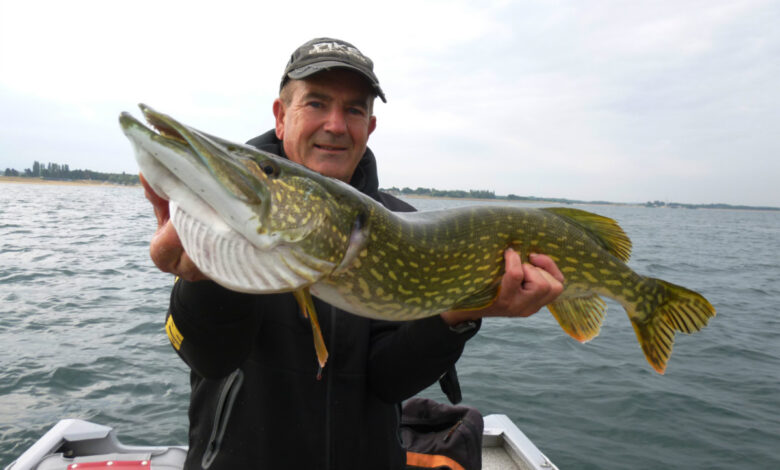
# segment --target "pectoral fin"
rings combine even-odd
[[[305,317],[309,318],[311,323],[314,340],[314,345],[320,370],[325,366],[328,358],[328,352],[324,340],[314,305],[308,287],[293,291],[295,297],[298,302]]]

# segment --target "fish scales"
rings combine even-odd
[[[467,207],[421,213],[393,213],[350,186],[273,155],[200,132],[142,105],[141,109],[154,130],[147,127],[125,112],[119,118],[123,130],[135,147],[137,160],[147,181],[158,194],[172,201],[172,219],[186,251],[203,273],[230,289],[249,293],[294,292],[304,314],[311,319],[318,359],[323,366],[327,356],[310,293],[344,310],[358,315],[387,320],[413,320],[452,310],[470,310],[488,306],[495,300],[504,270],[506,248],[516,249],[526,260],[530,253],[548,254],[566,276],[563,293],[547,307],[564,330],[578,341],[588,341],[598,335],[607,306],[600,296],[612,297],[625,308],[647,361],[662,374],[670,357],[675,332],[693,333],[704,327],[716,311],[702,295],[668,282],[639,275],[626,265],[631,251],[630,240],[614,220],[574,208],[531,209],[506,206]]]
[[[339,292],[354,309],[361,310],[361,304],[369,303],[364,314],[384,319],[409,320],[434,315],[450,309],[486,307],[495,297],[500,279],[504,272],[504,251],[511,247],[523,254],[542,253],[553,257],[562,271],[568,273],[566,285],[562,298],[575,297],[581,293],[595,290],[614,298],[628,301],[626,293],[639,289],[638,276],[629,284],[626,274],[632,272],[624,263],[604,250],[574,226],[563,222],[557,215],[534,209],[465,207],[438,213],[434,212],[412,218],[383,213],[372,221],[370,240],[365,244],[368,256],[355,267],[323,281]],[[367,283],[359,289],[355,279],[364,279]],[[546,240],[556,240],[552,247]]]

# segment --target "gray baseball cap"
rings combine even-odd
[[[285,69],[280,86],[280,90],[289,79],[302,79],[322,71],[334,68],[346,68],[358,72],[368,80],[377,95],[386,103],[386,98],[373,71],[373,62],[350,43],[341,40],[329,38],[316,38],[305,43],[294,51]]]

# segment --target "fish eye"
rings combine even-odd
[[[366,225],[367,220],[368,216],[367,216],[366,212],[362,211],[357,214],[353,227],[353,230],[362,230]]]
[[[279,167],[276,163],[271,160],[266,160],[259,163],[261,169],[264,173],[270,177],[277,177],[279,174]]]

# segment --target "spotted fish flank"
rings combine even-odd
[[[587,341],[597,336],[607,308],[600,295],[616,299],[626,310],[648,361],[661,374],[670,356],[675,332],[693,333],[704,327],[716,311],[701,295],[671,283],[638,275],[627,266],[632,244],[621,228],[611,219],[572,208],[525,209],[506,206],[469,207],[420,213],[393,213],[350,186],[273,155],[200,132],[142,105],[142,111],[157,133],[124,112],[119,119],[123,130],[134,145],[141,172],[156,192],[171,201],[171,217],[187,253],[204,274],[230,289],[252,293],[292,292],[312,322],[319,362],[323,366],[327,355],[309,293],[353,314],[384,320],[415,320],[451,310],[480,309],[495,301],[503,272],[505,249],[550,255],[567,278],[562,295],[548,307],[564,330],[579,341]]]

